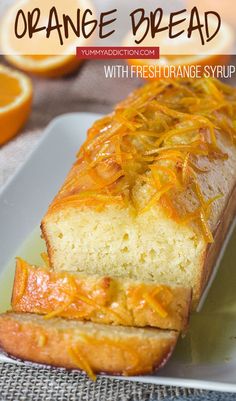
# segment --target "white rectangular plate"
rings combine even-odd
[[[32,263],[38,263],[39,253],[44,247],[39,235],[39,223],[51,200],[57,192],[74,160],[75,155],[85,138],[87,130],[100,115],[86,113],[78,113],[65,115],[56,119],[51,122],[36,149],[21,168],[3,189],[0,194],[0,311],[4,312],[9,307],[14,273],[14,257],[18,255],[26,258]],[[191,319],[190,329],[185,338],[180,339],[174,355],[165,367],[154,375],[121,379],[150,383],[236,392],[236,321],[235,317],[236,307],[236,271],[235,267],[236,259],[236,231],[232,236],[220,264],[220,269],[209,292],[207,299],[200,313],[194,314]],[[0,354],[0,362],[6,361],[6,357]]]

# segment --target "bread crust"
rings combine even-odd
[[[94,378],[94,373],[103,373],[127,375],[137,375],[150,373],[164,365],[167,361],[172,353],[178,337],[177,332],[170,332],[165,336],[158,336],[158,330],[156,335],[148,336],[140,335],[139,331],[144,329],[137,329],[137,334],[124,336],[119,334],[119,330],[113,334],[112,329],[110,334],[99,329],[99,325],[96,325],[96,334],[86,335],[78,327],[72,328],[63,328],[57,325],[58,319],[52,319],[49,325],[44,326],[42,317],[38,317],[28,321],[21,320],[21,315],[9,313],[0,316],[0,347],[5,353],[18,359],[25,360],[42,364],[70,369],[86,370],[90,377]]]
[[[98,323],[141,327],[148,326],[177,330],[186,330],[188,323],[189,312],[191,301],[191,290],[180,286],[171,286],[149,283],[142,283],[131,280],[123,280],[109,277],[89,276],[83,276],[75,273],[65,272],[56,272],[46,268],[37,268],[17,258],[15,277],[12,296],[12,307],[15,312],[26,312],[58,316],[70,319],[87,320]]]
[[[236,204],[235,200],[236,196],[236,183],[234,187],[229,195],[227,202],[220,219],[218,220],[218,224],[215,230],[214,235],[214,243],[207,246],[206,250],[203,256],[202,265],[200,270],[199,281],[197,291],[197,299],[199,299],[205,288],[208,282],[218,258],[223,245],[230,227],[234,220],[236,213]],[[197,305],[197,301],[193,306],[194,309]]]

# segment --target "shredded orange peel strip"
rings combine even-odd
[[[106,205],[115,204],[123,208],[128,205],[138,213],[145,212],[158,203],[168,215],[180,222],[190,222],[193,216],[207,243],[212,243],[213,237],[208,223],[209,205],[217,199],[203,199],[198,180],[198,175],[207,172],[198,165],[199,159],[206,157],[210,160],[228,158],[217,145],[217,131],[229,136],[234,143],[236,136],[236,126],[235,122],[236,108],[236,90],[212,78],[203,78],[195,80],[190,79],[174,80],[161,80],[148,84],[132,93],[128,98],[117,106],[114,113],[99,120],[88,130],[88,137],[78,154],[72,173],[51,207],[52,212],[64,206],[78,207],[89,206],[102,210]],[[193,195],[199,204],[195,211],[187,211],[183,216],[175,204],[174,200],[176,193],[181,193],[189,189],[193,189]],[[133,200],[133,191],[138,179],[150,186],[150,196],[145,205],[141,207],[136,206]],[[85,188],[86,177],[90,178],[90,184]]]
[[[21,299],[24,295],[27,286],[28,276],[28,263],[19,257],[16,258],[16,259],[19,264],[20,262],[21,270],[21,277],[22,275],[20,282],[20,289],[19,287],[16,295],[15,302],[17,304]]]
[[[162,318],[166,318],[168,315],[167,307],[173,299],[173,295],[171,291],[166,287],[162,286],[159,286],[156,288],[151,292],[146,293],[144,294],[144,298],[145,300],[152,309],[155,312],[161,316]],[[163,292],[164,297],[165,301],[165,305],[164,305],[158,300],[157,295],[161,292]]]
[[[119,344],[118,340],[111,340],[107,338],[103,339],[104,338],[95,338],[85,334],[81,336],[81,340],[89,344],[97,346],[112,347],[118,348],[122,353],[122,355],[129,354],[129,364],[126,369],[126,370],[122,372],[125,375],[130,375],[135,374],[135,370],[139,362],[140,362],[138,352],[133,350],[127,345],[123,344]],[[72,360],[76,365],[80,369],[85,371],[91,380],[96,380],[96,376],[87,360],[80,350],[80,345],[77,344],[68,348],[68,353]]]
[[[48,254],[46,252],[42,252],[41,255],[41,257],[45,265],[49,270],[50,268],[50,262]]]
[[[78,347],[78,345],[75,347],[72,346],[68,348],[68,353],[71,359],[77,367],[81,370],[85,371],[90,379],[94,381],[96,381],[96,375],[93,371],[87,360],[82,354]]]

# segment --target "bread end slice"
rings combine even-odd
[[[178,333],[174,331],[161,330],[149,328],[128,328],[120,326],[113,326],[101,325],[88,322],[83,322],[54,318],[46,320],[41,316],[30,314],[18,314],[10,312],[0,315],[0,347],[7,354],[16,358],[42,364],[72,369],[84,370],[93,380],[96,373],[102,373],[126,375],[137,375],[150,373],[164,365],[171,355],[178,337]]]

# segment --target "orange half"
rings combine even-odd
[[[0,146],[17,134],[28,118],[31,109],[32,101],[32,88],[31,81],[23,74],[2,65],[0,65],[0,139]]]
[[[1,41],[2,52],[9,63],[24,71],[41,76],[50,78],[54,78],[69,74],[76,70],[81,62],[76,56],[76,46],[86,46],[89,39],[85,39],[82,35],[78,38],[73,32],[71,27],[69,38],[65,39],[62,47],[57,32],[53,32],[47,39],[45,31],[36,33],[30,40],[27,33],[22,39],[17,39],[12,29],[14,27],[17,10],[22,9],[26,16],[28,11],[32,12],[36,8],[40,9],[40,18],[38,24],[39,28],[43,24],[47,24],[51,8],[55,5],[55,1],[49,0],[19,0],[14,6],[10,8],[1,22],[0,43]],[[89,0],[56,0],[56,7],[58,16],[65,14],[70,16],[72,21],[76,24],[77,18],[77,10],[80,9],[81,16],[85,9],[89,9],[94,13],[92,5]]]

